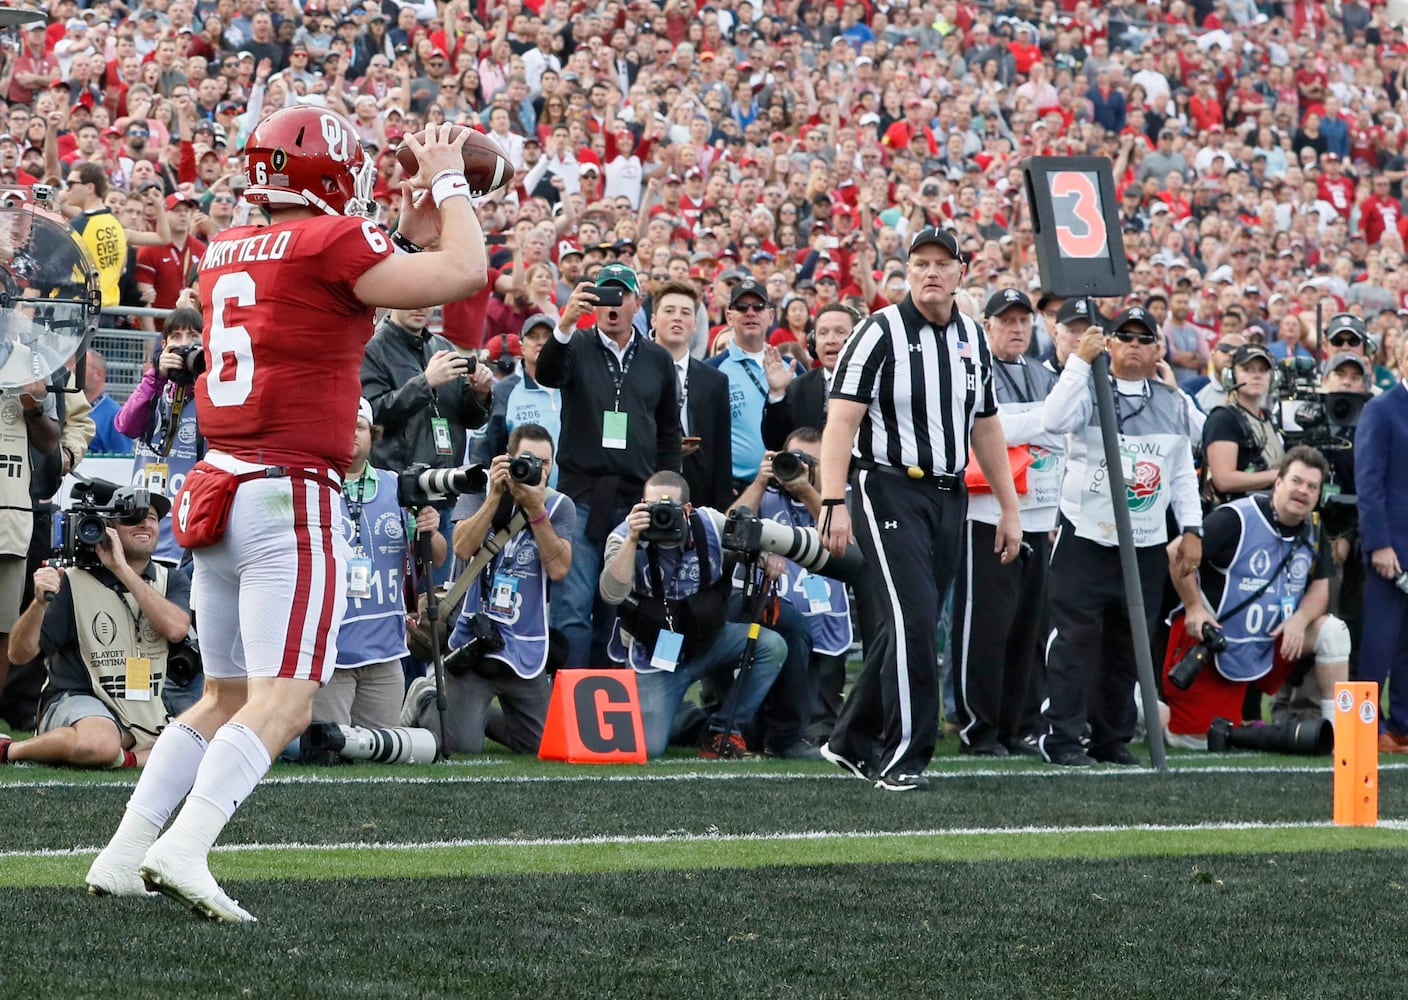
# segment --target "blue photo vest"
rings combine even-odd
[[[1226,585],[1215,613],[1229,645],[1226,651],[1216,656],[1217,669],[1228,681],[1247,682],[1262,678],[1272,669],[1277,639],[1269,634],[1298,606],[1306,590],[1313,567],[1317,540],[1313,526],[1307,525],[1303,533],[1292,539],[1285,539],[1268,520],[1251,495],[1227,504],[1238,516],[1242,527],[1239,546],[1226,574]],[[1265,592],[1230,619],[1223,617],[1224,609],[1235,609],[1276,572]],[[1295,552],[1280,571],[1275,572],[1293,548]]]
[[[520,371],[520,379],[510,392],[506,402],[505,429],[511,435],[516,426],[528,423],[536,423],[548,431],[552,438],[555,451],[559,439],[561,427],[561,409],[560,390],[539,385],[535,382],[530,385],[530,377]],[[555,488],[557,484],[558,468],[555,462],[548,481],[548,487]]]
[[[813,638],[814,653],[835,655],[845,653],[850,647],[853,637],[846,588],[844,584],[821,575],[812,574],[788,559],[786,572],[777,581],[778,594],[791,601],[806,619]],[[760,506],[760,516],[793,527],[815,527],[815,521],[805,506],[773,488],[765,490]]]
[[[135,444],[131,485],[155,490],[173,501],[190,471],[205,453],[205,443],[198,433],[195,401],[192,394],[185,399],[176,425],[176,432],[167,450],[167,432],[174,400],[174,387],[168,384],[156,400],[149,433]],[[174,565],[183,559],[184,551],[172,537],[169,518],[162,518],[159,527],[159,539],[154,559]]]
[[[703,525],[712,579],[701,580],[701,565],[697,554],[693,548],[662,548],[657,551],[657,560],[666,599],[681,600],[697,593],[703,588],[716,581],[723,572],[725,555],[718,530],[712,517],[696,510],[691,517],[691,539],[693,534],[692,519],[697,519]],[[641,595],[653,595],[646,545],[640,545],[636,553],[634,592]],[[628,661],[637,672],[646,673],[658,672],[658,668],[651,666],[652,648],[643,643],[631,640]],[[623,522],[612,533],[623,540],[627,532]]]
[[[397,475],[368,466],[361,477],[344,483],[343,498],[345,517],[341,520],[344,536],[354,556],[364,555],[371,560],[370,595],[365,598],[348,597],[346,611],[338,637],[337,667],[354,667],[400,659],[408,654],[406,643],[406,610],[403,586],[409,555],[408,533],[413,529],[397,498]]]
[[[525,680],[537,677],[545,668],[548,652],[548,578],[543,568],[537,543],[531,528],[526,526],[508,540],[502,549],[470,585],[450,640],[451,649],[457,648],[469,640],[468,615],[482,612],[498,624],[500,634],[505,643],[504,649],[487,657],[503,661]],[[569,498],[554,492],[547,495],[545,511],[550,519]]]

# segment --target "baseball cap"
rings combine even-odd
[[[732,288],[729,301],[729,307],[733,309],[744,297],[751,296],[759,299],[764,305],[771,307],[772,303],[768,296],[764,285],[751,277],[745,277]]]
[[[953,258],[960,261],[964,259],[954,236],[947,231],[934,226],[926,226],[917,231],[911,241],[909,248],[911,254],[924,246],[937,245],[948,251]]]
[[[1233,367],[1244,366],[1255,360],[1263,360],[1270,367],[1275,368],[1274,359],[1266,348],[1260,344],[1248,343],[1237,348],[1233,355],[1232,361]]]
[[[365,397],[359,399],[358,410],[358,419],[366,421],[369,426],[374,425],[373,411],[371,405]]]
[[[570,256],[579,256],[583,254],[582,248],[574,242],[565,240],[558,243],[558,257],[559,261]]]
[[[634,270],[624,264],[612,263],[604,266],[597,272],[596,283],[599,287],[610,284],[617,285],[632,293],[638,293],[639,289],[638,278]]]
[[[1330,340],[1336,335],[1342,333],[1349,333],[1361,340],[1365,339],[1366,329],[1362,320],[1352,314],[1346,313],[1339,313],[1331,318],[1325,328],[1325,340]]]
[[[166,197],[164,204],[167,211],[171,211],[177,206],[181,204],[188,204],[199,207],[199,202],[192,197],[176,193]]]
[[[541,326],[556,328],[556,321],[550,315],[539,313],[531,316],[525,321],[521,329],[521,334],[524,338],[535,328]],[[521,343],[518,338],[510,336],[510,354],[521,355]]]
[[[1128,325],[1133,325],[1152,335],[1157,336],[1158,331],[1156,322],[1148,310],[1141,306],[1132,306],[1119,314],[1109,328],[1112,334]]]
[[[171,508],[171,500],[158,492],[149,492],[148,497],[149,506],[156,511],[159,520],[166,517],[169,513]],[[110,503],[118,503],[125,499],[134,499],[136,487],[126,486],[112,492]]]
[[[595,164],[590,162],[580,164],[579,169],[579,173],[582,174],[591,173],[599,176],[601,172],[599,167]]]
[[[510,334],[506,336],[494,337],[487,339],[484,345],[488,352],[489,360],[495,360],[505,357],[522,357],[521,338],[516,335]],[[530,318],[523,328],[525,332],[532,328],[533,320],[544,320],[551,326],[553,321],[541,313]]]
[[[1030,299],[1022,292],[1014,287],[994,292],[989,298],[985,306],[984,315],[989,318],[997,316],[1012,308],[1021,308],[1026,310],[1030,313],[1034,312]]]
[[[1356,353],[1342,352],[1331,356],[1326,363],[1325,370],[1327,374],[1347,364],[1353,364],[1359,367],[1365,377],[1370,374],[1367,361]]]
[[[1058,312],[1057,321],[1065,326],[1079,321],[1092,322],[1088,299],[1084,297],[1073,297],[1064,301]]]

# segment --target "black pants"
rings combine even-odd
[[[1052,629],[1047,648],[1047,693],[1041,748],[1048,758],[1081,747],[1089,725],[1089,748],[1094,754],[1130,742],[1137,718],[1134,695],[1137,672],[1118,548],[1077,537],[1071,523],[1062,516],[1051,555],[1048,583]],[[1136,549],[1147,624],[1152,632],[1168,564],[1163,544]]]
[[[817,744],[826,742],[830,737],[842,707],[847,663],[846,654],[823,654],[813,652],[812,667],[815,684],[813,706],[807,732],[807,737]]]
[[[932,481],[914,481],[868,470],[852,473],[851,517],[857,543],[868,565],[857,591],[864,646],[864,668],[842,710],[829,742],[834,750],[849,759],[869,762],[879,774],[919,774],[930,763],[938,736],[938,718],[941,699],[937,666],[937,630],[944,598],[957,566],[959,543],[966,513],[966,492],[940,490]]]
[[[1021,739],[1030,681],[1042,646],[1049,543],[1046,532],[1024,532],[1024,541],[1031,546],[1032,552],[1004,566],[994,549],[996,526],[969,520],[966,525],[955,592],[952,650],[961,740],[965,746],[982,746],[995,740],[1009,746]]]

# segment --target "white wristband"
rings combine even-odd
[[[468,199],[470,195],[469,185],[462,171],[446,170],[436,175],[432,180],[430,190],[437,209],[448,199],[461,196]]]

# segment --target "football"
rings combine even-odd
[[[515,169],[500,146],[487,134],[463,126],[453,125],[451,136],[456,137],[462,132],[469,133],[463,148],[464,171],[473,197],[479,198],[512,184],[515,174]],[[404,142],[397,149],[396,156],[408,178],[415,175],[420,167],[414,153]],[[416,133],[417,140],[424,140],[424,132]]]

